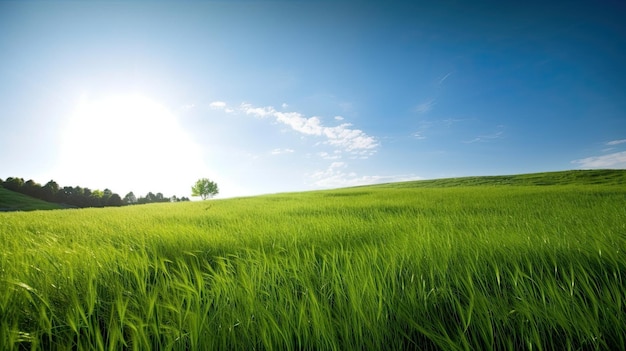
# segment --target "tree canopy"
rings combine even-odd
[[[24,181],[24,178],[10,177],[3,181],[0,180],[0,186],[12,191],[20,193],[49,202],[61,204],[70,207],[98,207],[119,206],[137,204],[143,204],[157,202],[172,202],[189,201],[188,197],[166,197],[160,192],[155,195],[151,192],[145,197],[137,197],[131,192],[122,199],[120,196],[109,189],[99,190],[92,190],[86,187],[74,186],[76,187],[67,186],[61,187],[59,184],[52,180],[47,183],[43,186],[33,180]]]
[[[203,178],[198,180],[192,188],[192,196],[200,196],[204,200],[212,197],[219,193],[219,190],[217,184],[207,178]]]

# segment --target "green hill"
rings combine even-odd
[[[625,171],[597,171],[558,172],[490,177],[470,177],[203,201],[86,209],[0,213],[0,350],[102,350],[106,349],[207,350],[293,349],[302,350],[415,350],[626,350],[626,290]],[[0,189],[3,202],[9,194],[14,208],[16,194]]]
[[[19,193],[0,187],[0,211],[20,211],[43,210],[57,209],[64,208],[60,205],[44,201]]]
[[[353,187],[347,189],[360,188],[428,188],[447,187],[512,185],[517,186],[568,185],[626,185],[626,170],[570,170],[564,171],[509,175],[487,176],[476,176],[400,182]],[[0,212],[60,209],[65,207],[61,205],[44,201],[0,187]]]
[[[445,187],[468,186],[499,185],[533,186],[552,185],[626,185],[626,170],[570,170],[564,171],[524,174],[491,176],[480,176],[436,179],[382,184],[373,186],[377,187],[412,188],[417,187]]]

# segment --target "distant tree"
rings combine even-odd
[[[103,192],[103,199],[106,200],[112,196],[114,194],[110,189],[106,188]]]
[[[22,185],[20,191],[25,194],[29,196],[37,198],[41,198],[42,197],[41,190],[42,189],[41,185],[35,182],[34,180],[30,179]]]
[[[200,196],[204,200],[212,197],[219,193],[219,190],[217,184],[207,178],[203,178],[198,180],[192,188],[192,196]]]
[[[105,201],[104,199],[104,195],[103,191],[97,189],[90,192],[89,196],[85,196],[87,197],[87,204],[88,206],[97,207],[101,207],[103,206]]]
[[[59,186],[55,181],[51,180],[49,182],[45,184],[42,188],[42,193],[43,199],[47,201],[52,202],[56,201],[57,197],[58,192],[59,194],[60,188]]]
[[[57,202],[62,203],[73,204],[72,201],[74,194],[74,188],[70,186],[64,186],[57,194]]]
[[[105,206],[121,206],[125,203],[124,202],[118,194],[114,193],[111,196],[106,199]]]
[[[69,200],[69,203],[76,206],[81,207],[87,207],[87,201],[85,198],[85,189],[87,190],[88,197],[91,193],[91,189],[85,188],[83,188],[79,186],[75,186],[72,191],[72,194]]]
[[[133,192],[132,191],[125,195],[124,199],[123,197],[123,202],[126,204],[133,204],[137,203],[137,199]]]
[[[98,206],[100,201],[98,197],[100,192],[99,190],[96,190],[97,194],[98,195],[92,196],[93,191],[89,188],[86,187],[81,189],[83,189],[83,194],[79,198],[79,206],[82,207],[93,207]]]
[[[156,196],[154,193],[150,192],[146,195],[146,196],[138,198],[137,203],[140,204],[154,203],[156,198]]]
[[[164,198],[165,199],[163,194],[159,192],[155,196],[155,202],[164,202]]]
[[[3,186],[7,189],[18,192],[20,192],[21,189],[25,181],[21,178],[17,178],[9,177],[3,182]]]
[[[66,186],[62,187],[59,184],[52,180],[42,186],[31,179],[24,183],[24,178],[10,177],[5,180],[0,179],[0,187],[25,194],[30,196],[52,202],[79,207],[91,207],[122,206],[128,204],[138,204],[159,202],[182,201],[190,201],[186,198],[166,197],[160,192],[155,194],[150,192],[144,197],[137,198],[133,192],[129,192],[123,199],[117,194],[107,188],[103,190],[92,190],[88,188]]]
[[[150,192],[146,195],[147,202],[150,203],[156,202],[156,195],[154,193]]]

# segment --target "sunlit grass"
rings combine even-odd
[[[301,349],[626,349],[626,257],[626,231],[625,188],[617,186],[491,186],[444,188],[411,188],[407,184],[190,203],[160,204],[120,208],[0,213],[0,345],[5,349]]]

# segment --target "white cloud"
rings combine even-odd
[[[279,112],[275,112],[273,115],[277,121],[290,126],[294,130],[301,133],[308,135],[321,135],[324,129],[319,118],[314,116],[314,117],[307,118],[296,112],[289,112],[285,113]]]
[[[327,152],[319,152],[317,155],[323,159],[330,160],[334,160],[341,159],[341,151],[339,150],[334,150],[336,151],[331,154]]]
[[[273,118],[278,122],[288,126],[295,131],[307,135],[323,137],[327,138],[323,143],[346,151],[355,154],[364,156],[368,156],[374,153],[379,145],[375,138],[358,129],[353,129],[349,123],[345,123],[332,127],[325,126],[319,117],[306,117],[300,113],[296,112],[280,112],[270,106],[264,107],[255,107],[250,104],[241,104],[241,110],[247,114],[260,118]]]
[[[288,148],[283,149],[279,148],[278,148],[271,150],[271,154],[274,155],[287,154],[296,152],[295,151],[295,150]]]
[[[622,169],[626,168],[626,151],[622,151],[606,155],[590,157],[571,161],[572,163],[577,164],[582,168],[618,168]]]
[[[286,103],[282,103],[281,107],[284,109],[286,109],[289,105]]]
[[[607,142],[604,144],[607,145],[611,146],[618,145],[624,143],[626,143],[626,139],[623,139],[619,140],[615,140]]]
[[[357,173],[344,171],[348,167],[346,163],[342,162],[332,162],[327,169],[318,171],[310,175],[312,182],[311,184],[315,187],[322,188],[336,188],[383,183],[417,180],[422,179],[414,175],[394,175],[390,176],[372,175],[358,176]]]
[[[340,121],[344,120],[344,117],[340,116],[335,116],[334,119],[338,121]]]
[[[427,138],[421,134],[423,133],[421,132],[415,132],[414,134],[413,132],[413,137],[419,140],[422,140]]]
[[[434,106],[436,103],[434,99],[431,99],[420,104],[415,108],[416,112],[421,113],[419,114],[424,114],[432,110]]]
[[[213,109],[225,109],[227,105],[226,104],[225,102],[221,101],[214,101],[209,104],[209,107]]]
[[[370,151],[378,146],[377,141],[372,137],[366,134],[362,130],[349,128],[351,124],[346,123],[335,127],[325,127],[323,131],[325,135],[328,139],[327,143],[333,146],[337,146],[351,152],[356,152],[360,154]]]
[[[252,115],[259,118],[264,118],[273,114],[277,112],[273,107],[254,107],[253,108],[251,104],[243,103],[240,105],[240,109],[244,112],[249,115]]]

